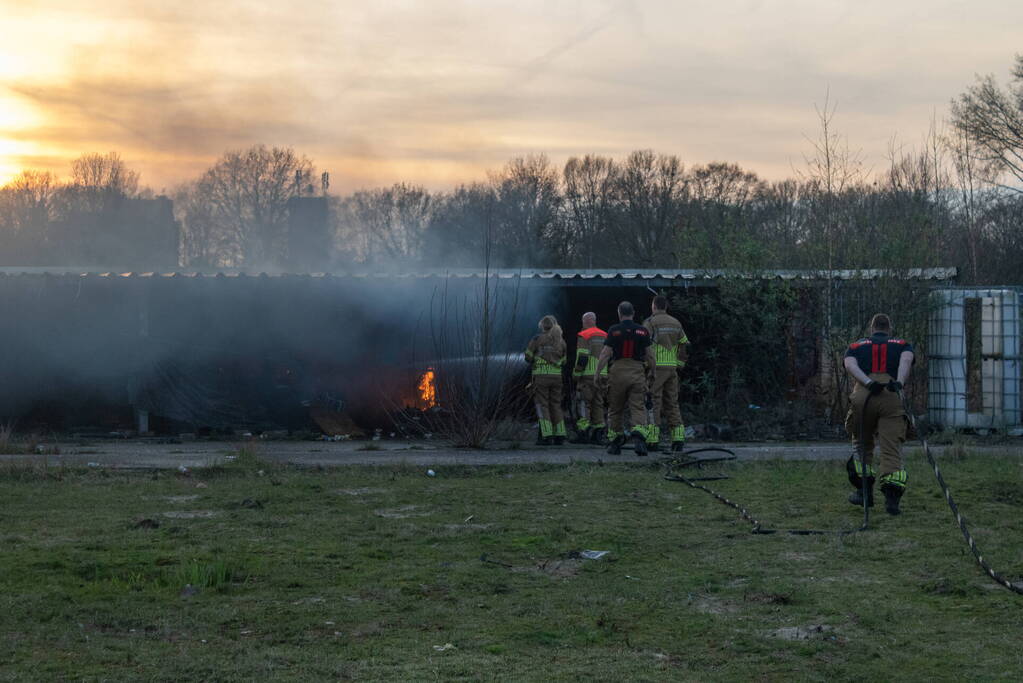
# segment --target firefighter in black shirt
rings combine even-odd
[[[875,314],[870,323],[871,336],[852,343],[845,352],[844,367],[855,381],[849,412],[846,419],[846,429],[853,439],[854,445],[864,451],[867,472],[862,472],[858,457],[853,456],[847,464],[849,479],[856,490],[849,498],[850,503],[862,506],[862,477],[867,476],[868,505],[873,505],[873,487],[876,477],[885,496],[886,512],[895,515],[899,514],[899,503],[907,482],[907,474],[903,466],[901,447],[906,438],[907,420],[899,394],[908,378],[914,359],[913,347],[908,341],[891,337],[892,327],[889,317],[884,314]],[[872,465],[875,437],[880,443],[880,467],[876,468]]]
[[[634,441],[636,455],[647,455],[648,423],[644,399],[649,389],[649,379],[655,368],[655,360],[650,333],[646,328],[634,322],[635,309],[630,302],[624,301],[618,305],[620,323],[610,328],[595,369],[595,377],[602,381],[602,369],[613,359],[609,375],[608,413],[608,454],[618,455],[625,440],[623,412],[627,402],[633,427],[630,438]]]

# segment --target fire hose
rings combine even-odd
[[[869,522],[869,515],[866,454],[864,429],[866,409],[872,395],[868,393],[860,413],[859,447],[858,452],[861,469],[861,492],[863,499],[863,522],[857,529],[839,530],[801,529],[777,529],[765,527],[761,521],[756,518],[742,505],[705,486],[695,483],[701,479],[687,477],[672,471],[672,466],[678,467],[701,464],[699,459],[690,463],[683,460],[681,464],[669,463],[668,472],[664,475],[667,480],[684,483],[692,488],[704,491],[720,502],[736,510],[741,518],[753,524],[751,533],[761,535],[784,533],[795,535],[847,535],[867,530]],[[699,451],[690,451],[682,453],[683,457]]]
[[[1023,594],[1023,582],[1011,582],[993,568],[983,556],[978,548],[965,520],[954,499],[936,461],[930,451],[929,445],[922,431],[917,426],[915,417],[909,407],[904,395],[899,392],[903,405],[904,412],[908,415],[922,445],[924,454],[933,471],[940,488],[960,530],[970,550],[979,566],[998,584],[1018,594]]]
[[[848,530],[784,529],[768,529],[744,507],[706,486],[696,483],[700,478],[687,477],[672,471],[672,467],[684,467],[714,460],[734,459],[734,453],[732,458],[696,459],[686,461],[669,463],[669,470],[665,475],[665,479],[684,483],[692,488],[704,491],[722,503],[735,509],[741,518],[753,524],[752,534],[764,534],[787,533],[795,535],[823,535],[827,534],[846,535],[867,530],[869,521],[866,452],[864,445],[865,435],[863,427],[866,407],[872,395],[868,394],[860,414],[859,460],[861,467],[861,491],[863,499],[863,522],[859,528]],[[931,467],[947,503],[966,542],[977,563],[996,583],[1017,594],[1023,594],[1023,582],[1011,582],[991,566],[981,553],[957,505],[933,455],[923,431],[918,428],[915,418],[903,393],[898,391],[904,412],[908,417],[922,445],[924,454]],[[683,457],[705,450],[728,450],[724,449],[699,449],[693,451],[683,452]]]

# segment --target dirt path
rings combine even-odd
[[[385,441],[376,442],[256,441],[253,446],[260,457],[276,461],[320,466],[409,464],[427,467],[457,464],[464,465],[590,462],[638,462],[638,458],[629,450],[618,456],[608,456],[602,448],[577,446],[510,448],[476,451],[447,447],[428,441]],[[118,468],[145,468],[174,469],[182,466],[192,468],[224,462],[242,444],[226,442],[193,442],[173,444],[142,440],[109,440],[79,444],[59,443],[60,454],[46,456],[51,464],[88,465]],[[844,460],[852,453],[848,444],[831,442],[721,444],[693,442],[689,448],[718,446],[732,449],[740,460],[780,459],[785,460]],[[979,454],[1005,454],[1023,457],[1023,439],[1019,444],[999,445],[970,445],[970,451]],[[26,457],[0,455],[0,462]],[[936,445],[933,450],[939,457],[946,447]],[[910,445],[910,451],[919,446]]]

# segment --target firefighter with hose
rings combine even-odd
[[[901,450],[907,431],[907,419],[900,394],[908,378],[915,357],[912,344],[905,340],[892,337],[892,323],[887,315],[878,312],[871,320],[869,326],[870,336],[850,344],[844,357],[844,367],[855,382],[845,426],[856,448],[862,450],[866,473],[856,454],[847,461],[848,479],[856,490],[849,497],[849,502],[863,506],[863,477],[866,477],[867,506],[873,505],[873,486],[877,479],[884,495],[886,512],[893,515],[900,514],[900,503],[907,481]],[[877,468],[872,464],[875,439],[880,444],[880,464]]]
[[[566,435],[566,430],[562,405],[563,389],[562,368],[565,360],[566,346],[560,326],[552,315],[546,315],[539,322],[539,333],[531,339],[525,352],[525,358],[532,368],[532,392],[539,422],[539,434],[537,445],[563,445]]]
[[[582,329],[577,336],[576,349],[576,362],[573,372],[576,394],[573,398],[577,407],[576,434],[573,443],[601,443],[606,433],[604,391],[598,385],[595,375],[597,361],[608,334],[596,325],[596,313],[588,312],[582,316]],[[606,378],[607,369],[602,371]]]

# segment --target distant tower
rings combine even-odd
[[[328,172],[324,171],[321,175],[321,184],[322,193],[325,197],[329,189],[330,181]]]

